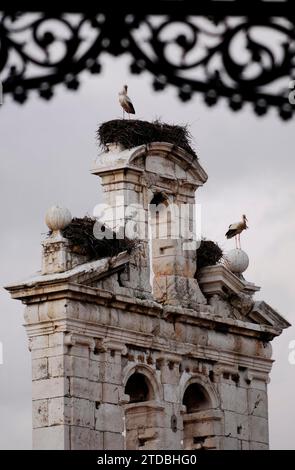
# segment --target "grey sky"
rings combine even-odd
[[[237,114],[232,113],[222,99],[218,106],[209,109],[203,104],[201,95],[184,105],[177,99],[175,90],[171,87],[159,94],[152,92],[150,75],[128,76],[127,58],[115,59],[104,57],[103,75],[90,77],[84,74],[80,92],[72,93],[58,86],[55,98],[48,103],[33,97],[22,107],[6,99],[0,110],[0,196],[1,203],[0,286],[27,276],[40,269],[40,242],[46,230],[44,215],[48,207],[57,202],[68,207],[74,216],[88,214],[101,199],[99,180],[88,172],[96,155],[95,132],[100,122],[122,116],[117,100],[117,92],[126,81],[129,85],[129,92],[137,111],[137,118],[149,120],[158,118],[171,123],[190,124],[200,162],[209,174],[209,181],[198,192],[198,202],[202,203],[202,234],[219,242],[225,250],[233,248],[233,240],[227,241],[224,234],[229,224],[239,219],[243,212],[248,216],[250,229],[242,235],[242,247],[249,255],[250,265],[244,276],[249,280],[263,287],[257,298],[263,298],[291,322],[293,318],[294,293],[293,280],[295,219],[294,214],[294,121],[285,123],[277,118],[275,111],[271,111],[266,117],[259,119],[250,111],[250,104]],[[27,340],[23,326],[23,306],[17,301],[12,301],[3,289],[0,293],[0,339],[4,346],[4,364],[0,366],[0,449],[31,448],[31,390],[30,355],[27,349]],[[273,342],[275,364],[269,389],[270,439],[272,449],[295,449],[295,409],[294,405],[295,367],[288,363],[289,341],[295,338],[295,331],[293,326]]]

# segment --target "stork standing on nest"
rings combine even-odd
[[[248,222],[246,215],[242,215],[242,221],[229,225],[229,229],[225,235],[228,239],[235,237],[236,248],[237,248],[241,249],[240,236],[240,235],[243,230],[248,229],[248,227],[245,222]]]
[[[125,116],[125,110],[128,114],[130,120],[130,114],[135,114],[135,110],[131,100],[130,99],[127,94],[128,86],[126,85],[124,85],[122,91],[119,92],[119,102],[123,109],[123,120]]]

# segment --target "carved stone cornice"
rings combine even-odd
[[[117,295],[108,291],[101,289],[68,282],[59,282],[37,288],[23,286],[18,290],[14,287],[11,293],[13,298],[17,298],[29,305],[41,302],[47,302],[51,300],[57,300],[66,299],[74,301],[86,302],[98,305],[107,305],[125,311],[132,312],[144,315],[166,319],[166,321],[177,321],[183,323],[209,328],[213,328],[219,331],[236,333],[253,337],[268,336],[273,337],[279,335],[283,329],[287,327],[288,323],[261,324],[250,322],[245,318],[245,321],[231,318],[223,318],[215,316],[213,308],[207,305],[200,306],[199,310],[173,306],[163,305],[151,300],[138,298],[122,295]],[[61,312],[61,317],[64,318],[64,312]],[[73,318],[73,312],[68,316]],[[54,320],[58,320],[57,316]]]
[[[244,290],[245,286],[242,280],[240,279],[222,264],[216,264],[218,265],[203,267],[198,273],[198,281],[202,291],[206,295],[213,295],[217,294],[223,297],[227,296],[229,294],[238,294]]]
[[[226,365],[226,367],[236,368],[238,358],[239,365],[255,371],[255,374],[263,374],[269,372],[272,365],[271,350],[263,349],[264,357],[257,354],[257,351],[249,352],[243,347],[238,351],[236,347],[232,347],[230,341],[227,347],[222,348],[216,343],[214,339],[211,345],[207,344],[203,345],[195,344],[157,335],[155,337],[152,333],[144,332],[140,332],[133,330],[120,328],[116,326],[106,325],[75,319],[61,319],[56,321],[37,323],[39,324],[26,325],[26,330],[29,338],[51,333],[66,332],[71,332],[65,342],[65,346],[70,346],[71,342],[79,344],[84,344],[92,350],[95,340],[95,349],[104,352],[112,349],[117,351],[124,355],[126,353],[125,346],[131,344],[135,347],[151,349],[158,353],[157,356],[160,359],[166,356],[177,362],[184,357],[200,360],[206,360]]]

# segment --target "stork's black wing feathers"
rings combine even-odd
[[[230,231],[229,229],[225,235],[228,239],[231,238],[233,238],[236,234],[236,230],[234,229],[230,229]]]
[[[129,111],[127,111],[131,114],[135,114],[135,110],[133,105],[131,101],[128,101],[128,103]]]

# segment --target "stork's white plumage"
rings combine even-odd
[[[225,235],[228,239],[235,237],[236,247],[237,249],[238,247],[238,243],[241,250],[240,236],[241,232],[246,229],[248,228],[246,222],[248,222],[246,215],[243,214],[242,219],[240,222],[234,223],[229,226],[229,229]]]
[[[122,91],[119,92],[119,102],[123,109],[123,120],[124,118],[124,112],[126,111],[128,114],[130,120],[130,114],[135,114],[135,110],[131,100],[128,96],[127,94],[128,86],[126,85],[124,85]]]

